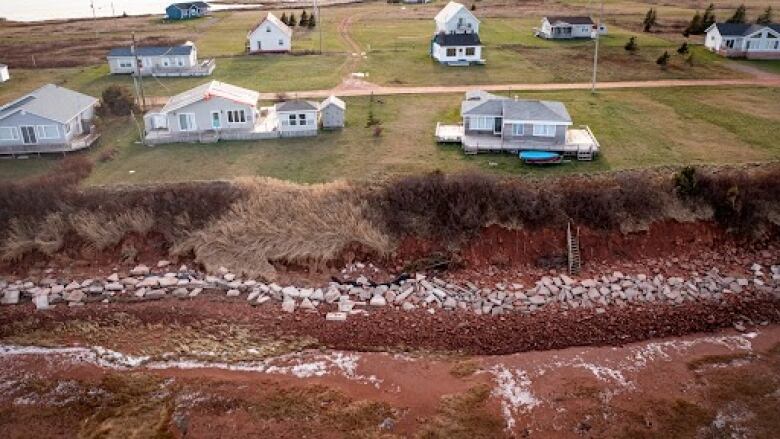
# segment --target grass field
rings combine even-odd
[[[109,184],[232,178],[240,176],[269,176],[301,182],[319,182],[339,179],[376,180],[396,175],[439,170],[447,172],[480,169],[505,175],[545,175],[626,169],[665,165],[750,162],[780,159],[780,147],[773,129],[780,123],[780,89],[739,88],[727,89],[682,88],[605,91],[594,96],[584,91],[522,93],[521,97],[555,99],[565,102],[576,124],[589,124],[602,145],[602,156],[594,162],[575,162],[549,168],[535,168],[522,165],[516,157],[506,154],[463,155],[458,147],[437,145],[432,138],[436,121],[452,122],[458,119],[459,95],[399,96],[377,98],[373,105],[376,116],[382,120],[384,131],[380,137],[374,137],[373,130],[365,127],[370,98],[348,98],[347,127],[341,131],[324,133],[314,138],[274,140],[251,142],[226,142],[209,145],[171,145],[148,148],[137,143],[136,126],[127,120],[113,120],[103,131],[112,133],[89,155],[98,158],[103,150],[116,149],[118,153],[112,161],[97,163],[87,184]],[[12,179],[43,172],[56,161],[51,159],[0,160],[0,179]]]

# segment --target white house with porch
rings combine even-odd
[[[729,57],[755,59],[780,59],[780,24],[771,24],[765,25],[733,23],[717,23],[712,25],[706,30],[705,47],[711,51]]]
[[[433,58],[443,64],[457,66],[465,66],[473,64],[485,64],[482,54],[482,46],[479,36],[480,21],[462,4],[455,2],[449,2],[435,17],[435,31],[431,41],[430,53]]]
[[[178,46],[168,46],[122,47],[111,49],[107,56],[110,74],[126,74],[147,76],[172,77],[207,76],[212,74],[216,66],[215,59],[201,61],[198,59],[197,48],[192,41]]]
[[[542,19],[540,28],[535,29],[536,36],[547,39],[592,39],[599,35],[607,35],[607,28],[605,24],[596,24],[589,16],[547,16]]]

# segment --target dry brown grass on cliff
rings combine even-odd
[[[237,182],[248,195],[234,204],[229,212],[174,246],[173,252],[177,254],[194,253],[197,260],[209,270],[215,270],[222,266],[250,275],[272,279],[275,275],[274,262],[295,263],[317,263],[335,259],[348,246],[356,244],[381,254],[391,250],[391,240],[365,216],[362,191],[343,182],[306,186],[270,179],[247,179]]]

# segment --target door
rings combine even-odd
[[[31,126],[22,126],[21,129],[23,141],[24,144],[37,144],[37,135],[36,137],[35,127]]]
[[[215,129],[220,129],[221,127],[221,122],[220,113],[218,112],[212,112],[212,128]]]
[[[499,117],[498,117],[494,119],[494,134],[500,134],[502,133],[503,119]]]

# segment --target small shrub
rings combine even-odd
[[[674,177],[674,185],[676,193],[684,197],[689,197],[696,196],[699,190],[698,186],[696,170],[694,166],[686,166],[677,173]]]
[[[98,161],[102,163],[108,162],[114,159],[118,152],[117,150],[113,148],[108,148],[110,149],[103,150],[98,157]]]
[[[138,112],[138,108],[135,104],[135,100],[130,90],[126,87],[118,85],[111,85],[104,90],[102,94],[102,105],[106,107],[111,114],[117,116],[128,116],[133,112]]]
[[[668,52],[669,51],[665,51],[656,61],[656,65],[657,64],[662,67],[661,68],[665,69],[668,65],[669,60],[671,57]]]
[[[679,48],[677,49],[677,53],[681,55],[684,55],[689,53],[689,47],[687,42],[683,42]]]
[[[637,43],[636,42],[636,37],[632,36],[629,40],[624,47],[624,49],[632,54],[634,54],[639,48]]]
[[[377,138],[381,136],[383,132],[383,128],[380,126],[375,126],[373,130],[373,136]]]

